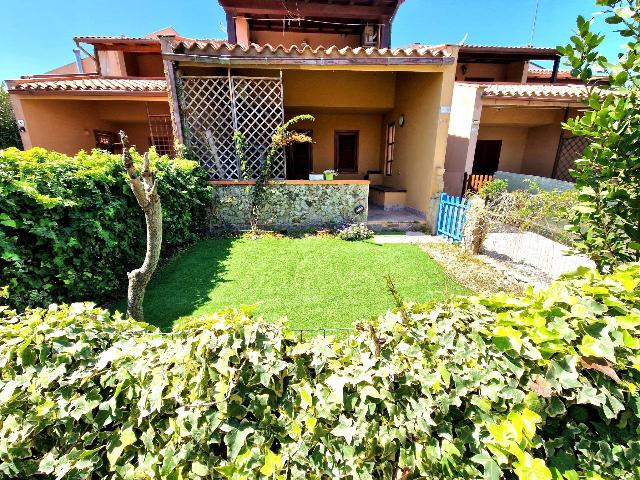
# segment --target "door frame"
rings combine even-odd
[[[348,174],[358,173],[359,155],[359,130],[334,130],[334,170],[339,173],[340,173],[338,158],[339,156],[338,143],[338,136],[345,134],[350,134],[355,136],[355,160],[354,169],[348,171],[343,169],[342,173],[350,173]]]

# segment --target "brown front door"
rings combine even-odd
[[[359,131],[335,131],[335,158],[334,162],[335,170],[341,173],[357,173],[358,169],[358,149]]]
[[[472,174],[477,175],[494,175],[498,168],[502,144],[502,140],[478,140],[476,146]]]
[[[313,165],[312,155],[313,149],[313,143],[293,143],[286,148],[286,176],[288,180],[308,180],[309,175],[312,171]],[[313,132],[310,130],[295,130],[298,132],[313,137]]]

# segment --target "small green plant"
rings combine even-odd
[[[494,179],[484,184],[479,190],[477,194],[486,200],[488,200],[493,197],[495,197],[507,191],[508,189],[508,181],[503,179]]]
[[[272,168],[274,160],[282,153],[282,149],[294,143],[311,143],[313,139],[306,134],[289,130],[293,125],[302,121],[315,121],[314,117],[310,115],[299,115],[289,120],[282,125],[277,127],[272,137],[272,141],[265,154],[259,170],[255,172],[248,167],[248,161],[246,155],[246,138],[242,132],[236,131],[234,135],[235,151],[241,165],[241,174],[243,179],[256,179],[253,187],[249,213],[249,221],[252,232],[258,232],[260,217],[268,200],[268,181],[272,179]]]
[[[325,170],[324,169],[323,176],[324,174],[324,179],[330,181],[334,179],[334,177],[338,175],[338,174],[335,170],[329,169]]]
[[[368,239],[373,237],[374,233],[368,227],[366,223],[354,223],[342,227],[338,229],[336,235],[343,240],[352,241],[360,241]]]

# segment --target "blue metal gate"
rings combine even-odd
[[[463,231],[466,220],[466,214],[469,207],[467,199],[460,197],[450,196],[445,193],[441,193],[437,221],[436,234],[450,239],[456,242],[462,241],[463,235]]]

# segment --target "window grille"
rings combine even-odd
[[[395,152],[395,123],[390,123],[387,128],[387,137],[385,159],[385,173],[387,176],[391,176],[393,171],[393,164]]]
[[[590,142],[588,138],[583,136],[575,136],[573,137],[565,137],[561,138],[555,165],[552,176],[553,178],[571,182],[575,182],[575,179],[570,175],[570,170],[574,168],[576,160],[580,158],[583,155],[584,151]]]
[[[151,145],[155,146],[156,152],[160,155],[167,155],[171,157],[175,157],[175,150],[172,125],[171,116],[167,114],[157,115],[148,114],[148,119]]]

